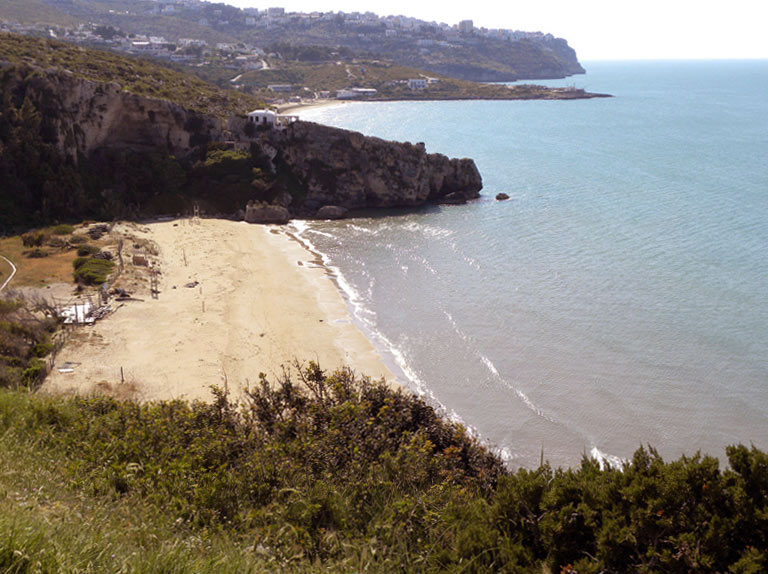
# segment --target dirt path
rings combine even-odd
[[[12,270],[10,275],[0,287],[0,291],[1,293],[10,282],[16,274],[17,270],[16,266],[8,259],[0,254],[0,258],[6,261],[10,266]]]

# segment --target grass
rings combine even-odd
[[[74,251],[53,251],[48,248],[49,254],[46,258],[29,258],[23,255],[29,249],[23,246],[20,236],[16,236],[0,240],[0,254],[12,261],[17,268],[17,273],[7,288],[30,287],[44,287],[53,283],[72,283],[72,263],[76,255]],[[1,260],[0,264],[4,267],[8,264]]]
[[[73,284],[72,268],[73,263],[78,256],[77,251],[74,246],[87,240],[79,233],[71,235],[77,228],[70,225],[63,226],[59,225],[41,231],[50,238],[41,248],[49,254],[42,258],[31,258],[24,254],[29,252],[30,248],[23,245],[21,236],[13,236],[0,239],[0,253],[14,263],[17,269],[17,273],[7,288],[34,287],[40,288],[59,283]],[[97,241],[90,249],[102,249],[111,245],[110,237],[106,236],[102,239]],[[10,273],[10,269],[6,262],[0,259],[0,270]],[[52,241],[57,247],[49,246]],[[56,231],[64,233],[56,235]]]

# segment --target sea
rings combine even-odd
[[[301,118],[388,139],[425,143],[428,151],[474,159],[485,181],[481,198],[466,205],[363,213],[341,222],[295,222],[295,231],[322,256],[345,296],[354,319],[402,383],[494,449],[513,467],[575,466],[586,456],[619,466],[641,446],[653,446],[666,460],[703,453],[725,460],[725,447],[740,443],[768,450],[768,61],[635,61],[586,63],[587,75],[541,83],[613,94],[613,98],[572,101],[461,101],[358,103],[306,110]],[[501,191],[511,196],[507,202],[494,200]]]

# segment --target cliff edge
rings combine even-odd
[[[0,218],[1,225],[41,224],[55,219],[91,217],[140,217],[187,212],[197,202],[208,213],[232,214],[245,208],[246,203],[273,204],[288,209],[292,216],[316,216],[321,208],[331,206],[345,209],[410,206],[441,200],[458,203],[477,196],[482,184],[477,168],[471,159],[451,159],[439,154],[427,154],[423,144],[390,142],[339,129],[300,121],[283,128],[257,130],[242,116],[225,119],[187,108],[172,101],[129,92],[116,82],[105,83],[86,79],[62,69],[0,63],[0,90],[4,95],[0,119],[0,171],[7,184],[0,197],[5,216]],[[29,155],[30,146],[38,153]]]
[[[308,122],[298,121],[281,130],[264,131],[254,142],[253,150],[270,158],[271,167],[276,174],[282,174],[300,186],[303,191],[288,208],[299,215],[312,215],[325,206],[338,206],[349,209],[414,206],[437,201],[461,202],[478,197],[482,186],[482,180],[473,159],[452,159],[437,153],[427,153],[424,144],[399,143],[363,135],[359,133]]]

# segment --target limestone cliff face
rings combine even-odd
[[[350,209],[377,207],[414,206],[448,197],[446,201],[458,203],[478,196],[483,183],[474,162],[469,159],[451,159],[441,154],[427,154],[423,144],[390,142],[353,132],[306,122],[297,122],[284,129],[258,131],[250,138],[245,137],[247,121],[242,117],[231,118],[227,122],[192,111],[165,100],[145,97],[126,92],[116,83],[99,83],[79,78],[65,71],[6,67],[0,69],[0,87],[20,99],[29,99],[41,114],[47,139],[75,161],[109,148],[125,148],[142,151],[160,149],[178,157],[184,156],[210,141],[241,139],[238,145],[251,146],[253,153],[273,171],[265,180],[265,185],[272,185],[258,201],[274,199],[294,215],[315,215],[324,205]]]
[[[34,75],[29,75],[27,70],[20,70],[17,75],[5,68],[2,88],[12,91],[20,91],[36,105],[58,138],[57,144],[62,152],[76,159],[80,155],[88,155],[98,149],[108,147],[143,149],[161,148],[172,154],[183,155],[189,152],[194,146],[219,137],[222,129],[220,120],[192,112],[166,100],[139,96],[122,90],[118,83],[99,83],[79,78],[68,72],[60,70],[37,70]]]
[[[282,130],[263,131],[256,139],[256,145],[265,157],[270,157],[275,171],[287,174],[304,189],[305,195],[297,205],[290,205],[292,211],[310,215],[324,206],[335,205],[350,209],[379,207],[416,206],[431,201],[438,201],[447,196],[466,200],[477,197],[482,186],[482,180],[473,159],[452,159],[440,154],[427,154],[423,144],[397,143],[363,135],[358,133],[308,122],[299,121]]]

